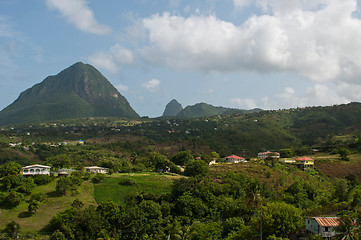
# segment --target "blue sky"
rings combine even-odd
[[[162,115],[166,103],[175,98],[184,106],[205,102],[218,106],[248,109],[257,107],[265,109],[277,109],[338,104],[361,100],[361,36],[360,1],[354,0],[191,0],[150,1],[137,0],[0,0],[0,110],[10,104],[25,90],[79,61],[93,65],[127,98],[131,105],[140,115],[154,117]]]

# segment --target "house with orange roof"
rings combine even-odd
[[[335,229],[340,223],[339,218],[337,217],[312,217],[308,218],[305,218],[306,224],[306,231],[309,233],[318,234],[322,236],[322,237],[326,239],[330,239],[336,235],[336,233]]]
[[[231,155],[229,156],[228,156],[224,158],[226,162],[231,163],[248,162],[242,157],[240,157],[236,155]]]

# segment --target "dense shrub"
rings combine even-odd
[[[35,175],[33,178],[36,185],[44,185],[51,182],[53,179],[54,178],[48,175]]]
[[[92,179],[93,183],[98,183],[102,182],[105,178],[105,175],[100,173],[97,173]]]
[[[2,195],[2,201],[0,200],[2,204],[2,207],[9,208],[13,208],[19,205],[22,200],[23,202],[24,196],[22,193],[14,192],[16,191],[12,191],[7,195]]]
[[[133,185],[135,184],[135,180],[131,178],[121,178],[119,182],[120,185]]]
[[[40,192],[41,193],[36,193],[31,195],[30,197],[30,201],[35,200],[41,202],[44,200],[45,200],[46,196],[44,193]]]
[[[202,160],[195,160],[191,161],[186,165],[184,173],[187,176],[206,176],[209,172],[209,165],[205,162]]]

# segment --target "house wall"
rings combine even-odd
[[[23,169],[23,174],[24,176],[31,175],[50,175],[50,169],[46,168],[36,167],[32,168]]]
[[[335,234],[334,227],[328,227],[328,231],[326,233],[326,227],[320,226],[318,222],[315,219],[311,218],[307,218],[305,219],[306,225],[306,230],[311,233],[316,234],[318,234],[325,238],[327,237],[327,238],[335,236]]]
[[[316,220],[312,218],[307,218],[305,219],[306,223],[306,230],[310,232],[315,234],[319,234],[320,233],[319,230],[320,232],[320,227]]]
[[[231,163],[239,163],[239,160],[231,158],[226,158],[226,162]]]

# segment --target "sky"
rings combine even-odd
[[[20,93],[40,82],[50,75],[55,75],[78,61],[93,65],[117,88],[139,115],[153,117],[161,116],[167,103],[175,99],[184,106],[204,102],[217,106],[245,109],[259,108],[266,109],[284,109],[309,106],[323,106],[361,101],[361,0],[167,0],[0,0],[0,110],[16,100]]]

